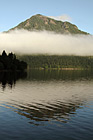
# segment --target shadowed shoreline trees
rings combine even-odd
[[[5,51],[5,49],[2,53],[2,55],[0,55],[0,71],[6,71],[4,70],[9,71],[25,71],[23,70],[27,69],[27,63],[23,61],[21,61],[17,59],[15,54],[12,53],[12,52],[7,55]]]

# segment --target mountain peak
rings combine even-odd
[[[54,19],[48,17],[40,14],[35,14],[37,15],[33,15],[32,17],[21,23],[17,26],[11,29],[11,30],[18,29],[23,29],[32,31],[33,30],[44,31],[42,30],[50,31],[63,34],[89,34],[78,29],[79,28],[75,25],[70,23],[71,22],[66,22],[58,21]]]
[[[38,14],[32,16],[38,16],[39,17],[44,15]]]

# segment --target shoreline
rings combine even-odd
[[[32,70],[30,69],[35,70],[33,69],[38,70],[68,70],[66,71],[73,70],[93,70],[90,68],[29,68],[26,70]]]
[[[68,71],[81,70],[93,70],[93,69],[89,68],[28,68],[24,70],[13,70],[15,71],[11,70],[0,70],[0,72],[14,72],[12,73],[19,72],[25,72],[29,70],[63,70]]]

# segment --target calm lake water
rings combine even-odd
[[[0,140],[93,140],[93,71],[56,71],[32,70],[28,72],[23,74],[4,73],[0,73]]]

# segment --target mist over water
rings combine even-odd
[[[35,31],[19,30],[15,30],[7,33],[0,33],[0,52],[3,52],[1,51],[6,50],[8,53],[12,51],[13,52],[19,54],[41,54],[58,55],[77,55],[88,56],[92,56],[93,54],[93,36],[91,35],[67,35],[57,34],[52,32],[42,31]]]

